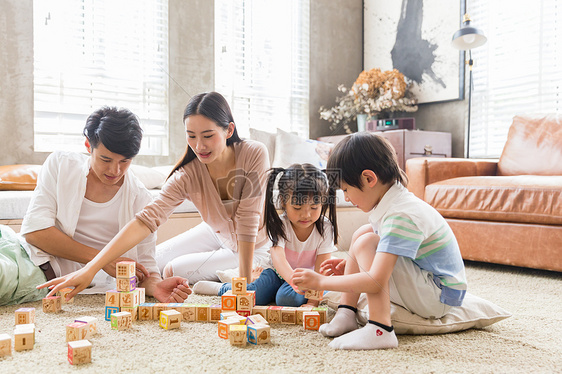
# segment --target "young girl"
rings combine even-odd
[[[299,289],[316,289],[341,291],[342,295],[337,313],[330,323],[322,325],[320,329],[322,335],[336,337],[329,345],[337,349],[379,349],[396,347],[398,342],[391,323],[390,306],[391,301],[424,318],[440,318],[447,314],[452,306],[461,306],[467,288],[463,261],[454,234],[442,216],[432,207],[416,197],[406,189],[407,178],[398,165],[395,152],[388,141],[371,133],[358,133],[347,137],[337,144],[328,160],[328,169],[342,171],[339,175],[339,185],[344,192],[346,199],[365,212],[371,212],[369,219],[370,225],[363,226],[354,233],[350,249],[350,259],[344,263],[342,259],[329,259],[321,268],[323,275],[303,269],[296,269],[292,280]],[[359,330],[356,321],[357,304],[360,293],[367,293],[370,322]]]
[[[166,277],[182,275],[192,282],[202,279],[217,279],[216,271],[240,266],[240,275],[250,278],[254,256],[258,262],[268,259],[269,241],[264,227],[262,213],[269,162],[266,147],[261,143],[249,140],[241,140],[238,136],[230,108],[223,96],[215,91],[194,96],[185,108],[184,121],[188,145],[184,156],[175,167],[158,197],[148,205],[113,238],[95,258],[79,271],[43,284],[41,288],[56,285],[49,294],[69,285],[76,288],[68,295],[73,296],[88,286],[94,276],[100,269],[138,243],[158,228],[186,198],[191,200],[199,212],[204,222],[183,234],[157,247],[157,257]],[[181,296],[188,297],[186,292],[175,289]]]
[[[325,173],[310,164],[295,164],[286,169],[274,168],[270,174],[266,196],[265,216],[267,232],[272,242],[271,255],[273,268],[266,268],[255,282],[248,284],[247,289],[256,291],[256,305],[266,305],[273,302],[281,306],[300,306],[307,303],[307,299],[290,282],[295,268],[306,268],[318,271],[322,263],[330,258],[330,253],[336,250],[334,246],[337,242],[337,226],[335,216],[335,191],[330,189]],[[232,288],[230,283],[224,283],[200,281],[194,285],[194,292],[209,295],[221,295]],[[274,203],[274,189],[277,179],[278,191],[277,202],[283,213],[279,216]],[[318,302],[314,300],[308,300],[309,305],[317,306]],[[325,215],[329,209],[329,219]]]

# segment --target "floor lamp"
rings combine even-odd
[[[469,98],[468,105],[467,142],[467,148],[466,157],[469,158],[470,131],[471,119],[471,101],[473,80],[472,75],[473,62],[471,54],[471,49],[479,47],[486,43],[487,39],[483,32],[481,30],[470,25],[471,20],[468,14],[465,14],[463,18],[461,29],[455,32],[452,39],[452,46],[459,50],[468,50],[469,56],[468,60],[466,62],[469,67]]]

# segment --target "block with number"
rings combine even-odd
[[[22,324],[26,324],[35,323],[35,308],[20,308],[15,311],[15,324],[17,325]]]
[[[203,321],[209,321],[210,315],[210,305],[206,304],[199,304],[197,305],[196,306],[196,321],[200,322]]]
[[[116,290],[111,290],[106,292],[105,297],[105,306],[117,307],[118,309],[120,306],[120,293]]]
[[[313,306],[301,306],[296,309],[296,319],[295,324],[302,325],[303,323],[303,313],[312,311]]]
[[[281,310],[281,323],[286,324],[295,324],[296,322],[296,308],[294,307],[283,307]]]
[[[266,319],[267,319],[267,312],[268,306],[253,306],[252,309],[252,315],[259,314]]]
[[[88,324],[84,322],[74,322],[67,325],[66,328],[66,341],[68,342],[73,341],[82,340],[86,338],[89,332]]]
[[[0,334],[0,357],[13,355],[12,354],[12,348],[11,343],[12,345],[11,337],[7,334]]]
[[[68,342],[68,353],[67,355],[69,363],[73,365],[82,364],[91,362],[91,356],[92,344],[87,340],[80,340],[78,341]]]
[[[266,324],[256,324],[252,325],[249,325],[247,331],[247,338],[248,342],[255,345],[269,343],[270,341],[270,326]]]
[[[229,336],[230,344],[233,345],[238,345],[245,346],[247,342],[247,327],[244,325],[238,325],[234,324],[229,326]]]
[[[251,315],[246,318],[246,325],[263,324],[268,324],[268,322],[263,316],[259,314],[254,314],[256,315]]]
[[[139,305],[146,302],[145,297],[146,299],[146,293],[145,288],[137,288],[137,289],[139,293],[139,299],[138,303]]]
[[[247,282],[245,277],[233,277],[232,280],[232,293],[235,295],[247,294]]]
[[[243,310],[244,311],[249,311],[251,312],[253,305],[253,298],[251,294],[247,293],[243,294],[238,294],[236,295],[237,299],[237,311]]]
[[[153,303],[143,303],[139,305],[138,310],[138,319],[141,320],[153,320],[153,308],[155,304]]]
[[[131,328],[132,324],[132,317],[130,313],[128,312],[119,312],[117,313],[111,314],[111,328],[119,331]]]
[[[119,307],[106,306],[105,309],[105,320],[107,321],[111,321],[111,315],[119,312]]]
[[[29,350],[33,349],[34,344],[35,340],[34,335],[34,330],[28,329],[16,329],[14,332],[14,350],[17,351]]]
[[[223,311],[236,311],[237,303],[237,299],[236,295],[233,294],[231,290],[230,290],[226,292],[221,296],[221,307]]]
[[[122,292],[127,292],[132,291],[136,289],[136,277],[132,277],[130,278],[116,278],[116,287],[117,291]]]
[[[214,322],[216,322],[220,320],[221,319],[221,315],[220,317],[222,311],[221,309],[221,305],[220,305],[214,304],[216,305],[211,305],[209,309],[210,313],[209,317],[209,321]]]
[[[122,312],[129,312],[131,315],[132,322],[138,320],[138,307],[129,308],[127,307],[123,307],[119,309]]]
[[[179,328],[181,325],[182,315],[179,311],[173,310],[165,310],[160,313],[160,327],[166,329],[170,329]]]
[[[168,303],[156,303],[153,307],[153,320],[155,320],[159,321],[160,316],[160,312],[164,310],[168,310]]]
[[[60,296],[49,296],[51,297],[46,297],[42,299],[43,312],[48,313],[56,313],[61,311],[62,310],[61,305],[61,300]]]
[[[267,316],[267,321],[271,324],[277,323],[281,323],[281,311],[282,307],[278,306],[270,306],[268,307]]]
[[[320,316],[318,312],[304,312],[303,315],[303,325],[306,330],[318,330],[320,326]]]
[[[182,320],[184,321],[191,322],[196,320],[196,305],[194,304],[189,304],[185,303],[180,307],[180,311],[182,314]]]
[[[21,325],[16,325],[14,331],[29,331],[33,333],[33,337],[35,340],[35,324],[19,324]]]
[[[230,326],[235,325],[240,325],[239,321],[237,319],[229,318],[228,319],[220,320],[217,325],[218,325],[218,336],[221,338],[225,339],[229,339],[229,336]]]
[[[63,304],[67,304],[74,303],[74,297],[67,301],[66,299],[66,295],[72,291],[74,290],[71,288],[62,288],[64,289],[60,289],[56,294],[56,295],[61,297],[61,303]]]
[[[88,327],[88,334],[86,335],[86,339],[87,339],[91,336],[97,333],[97,319],[96,317],[86,316],[82,316],[80,317],[75,319],[75,322],[78,322],[87,323]]]
[[[305,293],[304,297],[307,299],[312,300],[318,300],[318,301],[322,300],[323,296],[323,291],[319,290],[306,290]]]
[[[128,278],[128,279],[136,276],[136,263],[132,261],[121,261],[116,264],[116,278]]]

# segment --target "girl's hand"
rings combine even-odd
[[[89,286],[95,275],[95,271],[92,275],[88,269],[85,267],[67,275],[57,278],[53,279],[50,281],[40,285],[36,287],[40,289],[47,287],[51,290],[46,296],[52,296],[56,294],[60,289],[67,288],[75,288],[65,296],[67,301]]]
[[[161,302],[166,303],[170,302],[173,303],[183,303],[188,297],[192,292],[188,284],[187,279],[180,277],[173,277],[167,278],[157,283],[156,284],[153,292],[153,296]]]
[[[291,283],[298,287],[298,289],[302,291],[309,290],[322,290],[321,281],[323,276],[315,271],[308,269],[298,268],[294,270],[292,278]]]
[[[141,283],[150,276],[148,270],[140,263],[136,262],[132,259],[124,257],[119,257],[101,269],[114,278],[116,278],[116,263],[123,261],[130,261],[136,263],[136,270],[137,284]]]
[[[334,275],[336,276],[343,275],[345,270],[346,260],[339,258],[333,258],[325,261],[321,264],[319,271],[322,274],[328,276]]]

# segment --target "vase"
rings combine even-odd
[[[365,131],[365,127],[367,119],[367,114],[357,114],[356,119],[357,117],[357,131],[360,132]]]

